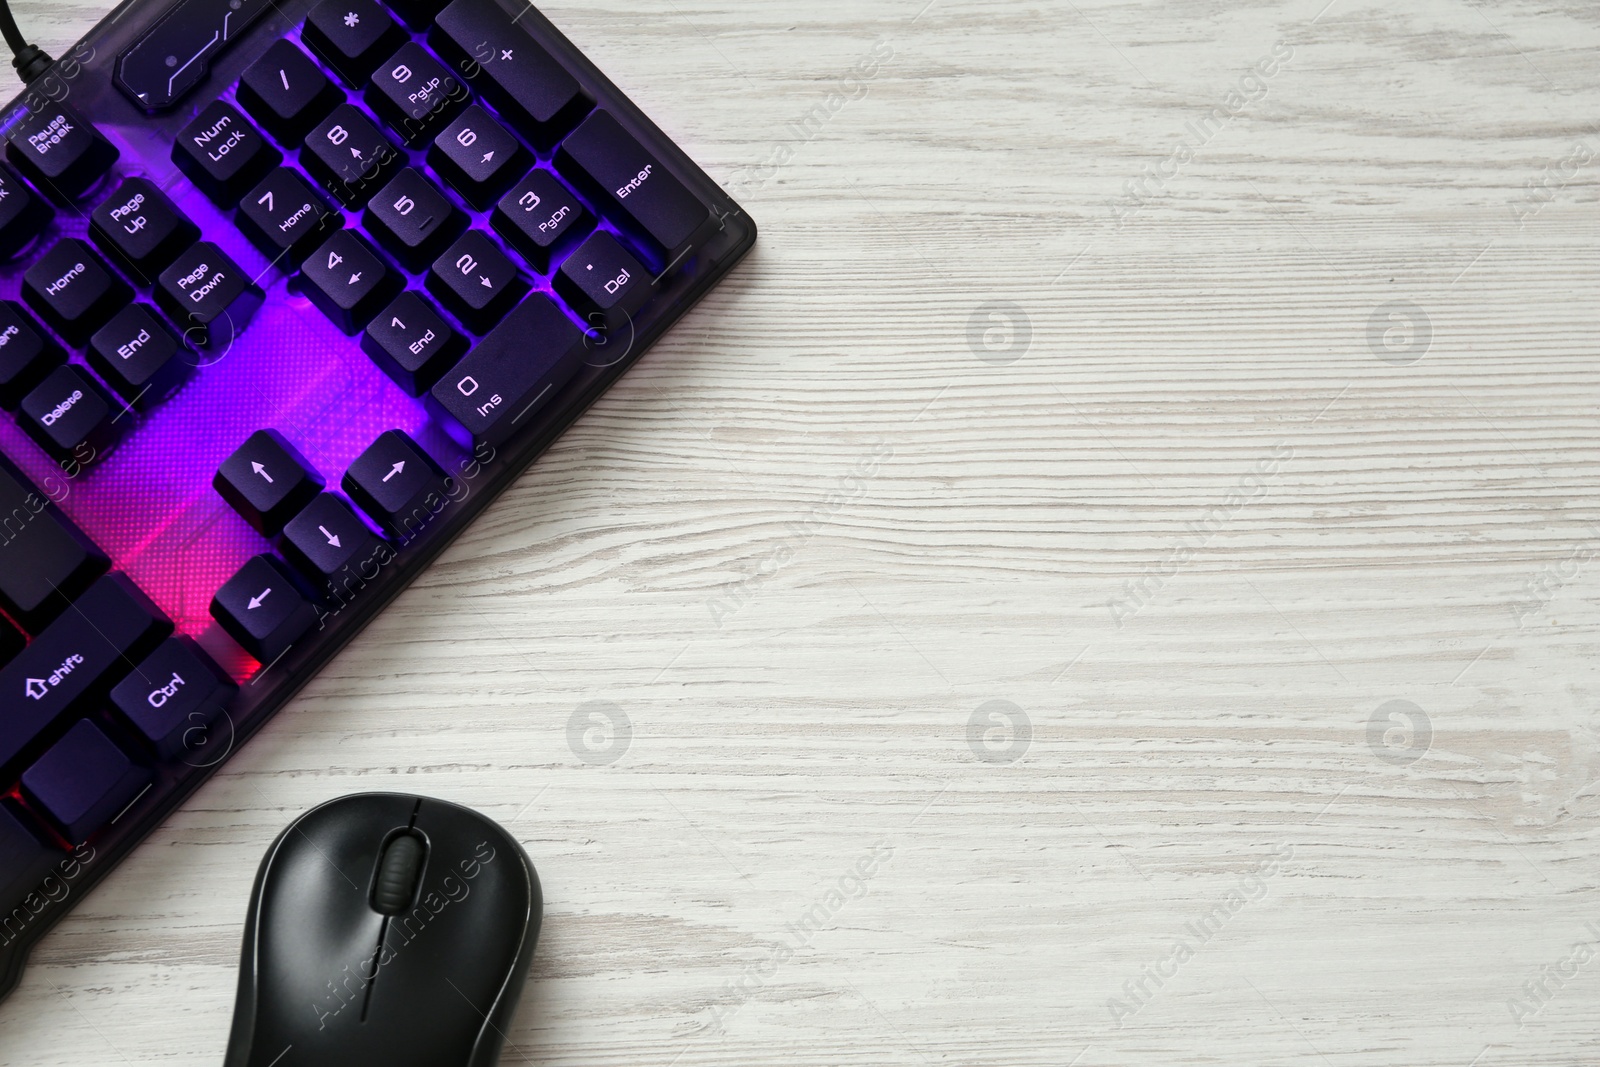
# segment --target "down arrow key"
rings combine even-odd
[[[357,516],[346,501],[332,493],[322,493],[286,525],[279,543],[282,553],[298,572],[307,578],[319,595],[326,594],[342,600],[353,596],[371,582],[392,553]]]

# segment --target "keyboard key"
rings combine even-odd
[[[184,340],[191,348],[210,353],[226,352],[237,335],[243,331],[263,301],[263,293],[231,258],[210,242],[199,241],[181,254],[174,263],[160,274],[154,294],[158,305],[183,331]]]
[[[536,168],[514,186],[497,204],[491,220],[494,229],[527,258],[537,271],[547,271],[556,253],[583,235],[592,226],[593,218],[578,198],[549,172]]]
[[[142,285],[151,285],[162,270],[199,237],[199,229],[174,206],[170,200],[148,180],[136,177],[127,179],[92,213],[90,235],[93,241]]]
[[[69,609],[48,626],[15,661],[0,671],[0,765],[9,764],[58,718],[96,703],[140,659],[173,632],[172,623],[131,581],[119,573],[100,577]]]
[[[330,493],[323,493],[315,498],[285,526],[279,545],[285,559],[307,578],[318,591],[342,600],[352,596],[376,575],[373,568],[392,558],[392,551],[362,522],[342,499]]]
[[[61,364],[65,357],[61,350],[42,328],[16,302],[4,301],[0,303],[0,407],[13,411],[25,395],[41,382],[48,372]]]
[[[213,487],[253,528],[267,536],[274,536],[282,530],[285,523],[311,501],[324,487],[324,480],[291,442],[275,429],[257,430],[221,465],[213,479]]]
[[[349,86],[358,87],[367,80],[382,59],[392,54],[405,39],[405,33],[381,6],[371,0],[324,0],[311,11],[304,24],[301,41],[315,54],[333,68]]]
[[[134,763],[93,721],[82,719],[21,776],[23,789],[30,802],[50,817],[70,842],[79,843],[122,813],[151,783],[151,771]]]
[[[217,592],[210,606],[210,613],[244,650],[265,665],[271,664],[306,633],[317,621],[316,609],[299,590],[285,565],[272,555],[263,554],[252,558]]]
[[[710,226],[712,219],[708,208],[606,111],[591,114],[562,144],[554,159],[556,169],[582,193],[588,196],[605,216],[614,220],[632,237],[641,242],[658,269],[664,269]]]
[[[471,330],[478,333],[486,332],[508,312],[528,289],[527,283],[518,275],[512,261],[481,231],[469,230],[438,258],[430,269],[426,282],[428,289]]]
[[[118,310],[132,300],[132,290],[99,259],[84,241],[74,238],[66,238],[59,241],[24,273],[23,298],[45,321],[72,344],[81,345]]]
[[[538,149],[547,150],[591,109],[593,101],[582,89],[575,78],[516,22],[517,14],[503,8],[493,0],[453,0],[437,17],[429,35],[430,44],[459,69],[469,72],[479,71],[487,77],[473,77],[473,85],[530,138]]]
[[[405,268],[414,272],[423,271],[465,228],[468,218],[416,169],[406,168],[398,173],[368,204],[365,214],[366,227],[384,248],[393,254]]]
[[[208,728],[237,692],[238,687],[194,641],[182,635],[165,640],[110,692],[110,701],[161,760],[172,760],[186,751],[193,752],[208,740]]]
[[[429,410],[447,431],[468,448],[500,444],[553,396],[579,368],[586,353],[585,334],[545,295],[535,292],[513,311],[432,388],[427,398]]]
[[[460,80],[418,44],[408,41],[379,65],[365,94],[366,102],[400,138],[404,145],[414,146],[433,136],[465,104],[470,94]]]
[[[344,95],[303,52],[288,40],[277,40],[243,73],[236,91],[237,101],[253,119],[282,145],[295,146],[336,105],[344,101]]]
[[[8,259],[16,255],[42,232],[54,217],[54,210],[45,200],[34,194],[11,169],[0,165],[0,259]]]
[[[402,279],[391,270],[365,240],[352,231],[342,230],[335,233],[305,260],[302,269],[306,294],[345,333],[353,335],[365,326],[402,286]]]
[[[234,207],[242,194],[282,161],[282,156],[251,123],[232,106],[221,100],[214,100],[178,133],[172,152],[173,161],[212,201],[223,207]]]
[[[449,327],[419,294],[408,290],[399,295],[368,324],[361,339],[361,347],[386,374],[411,396],[421,396],[457,359],[466,347],[466,340]]]
[[[359,110],[348,104],[341,104],[307,136],[301,161],[308,171],[342,203],[348,206],[359,206],[384,185],[403,161],[399,151]]]
[[[107,558],[52,500],[4,458],[0,456],[0,515],[6,516],[0,548],[0,606],[31,634],[37,634],[110,566]],[[67,490],[66,484],[46,482],[62,497]]]
[[[428,163],[474,207],[484,210],[520,176],[533,162],[519,141],[479,105],[472,104],[439,135],[428,152]]]
[[[82,368],[69,363],[54,370],[22,400],[18,414],[18,425],[58,462],[72,461],[85,467],[109,452],[131,420],[121,418],[124,406],[113,401]]]
[[[607,231],[598,231],[589,237],[563,264],[552,280],[554,288],[593,328],[608,330],[621,326],[647,301],[654,291],[654,284],[647,270]]]
[[[9,916],[13,909],[19,906],[64,855],[59,849],[46,843],[23,816],[6,805],[0,803],[0,914]]]
[[[67,106],[47,102],[43,109],[27,115],[8,132],[8,156],[35,186],[60,203],[72,203],[105,175],[119,157],[119,151]]]
[[[349,466],[341,484],[346,494],[389,535],[406,544],[452,499],[453,482],[420,445],[401,430],[391,430],[384,433]]]
[[[147,305],[135,304],[124,309],[92,337],[85,356],[90,365],[135,411],[147,412],[174,394],[192,375],[196,363],[165,325]]]
[[[241,198],[236,220],[240,229],[255,246],[275,262],[284,257],[295,266],[341,222],[340,218],[327,205],[321,196],[295,171],[280,166]]]

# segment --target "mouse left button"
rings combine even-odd
[[[371,879],[385,837],[409,826],[418,798],[397,794],[367,794],[337,799],[305,813],[285,830],[264,860],[246,932],[245,964],[235,1014],[235,1041],[265,1055],[268,1062],[288,1045],[321,1050],[322,1058],[299,1062],[363,1062],[362,1007],[377,967],[384,917],[370,907]]]
[[[495,1042],[506,1026],[527,973],[543,907],[537,878],[519,844],[505,830],[476,812],[444,801],[423,798],[412,829],[427,841],[427,859],[416,894],[417,904],[389,921],[385,938],[389,960],[372,988],[366,1026],[374,1032],[406,1036],[405,1049],[415,1063],[459,1062],[462,1049]],[[429,1012],[425,1030],[413,1023],[420,1008]]]

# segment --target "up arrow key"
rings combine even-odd
[[[253,472],[265,479],[269,484],[273,484],[273,480],[266,470],[263,464],[259,462],[252,462],[251,465]]]

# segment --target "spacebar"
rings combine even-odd
[[[467,446],[497,445],[526,424],[529,416],[550,401],[581,364],[587,350],[585,335],[548,297],[536,292],[519,305],[430,390],[427,407],[453,437]]]

